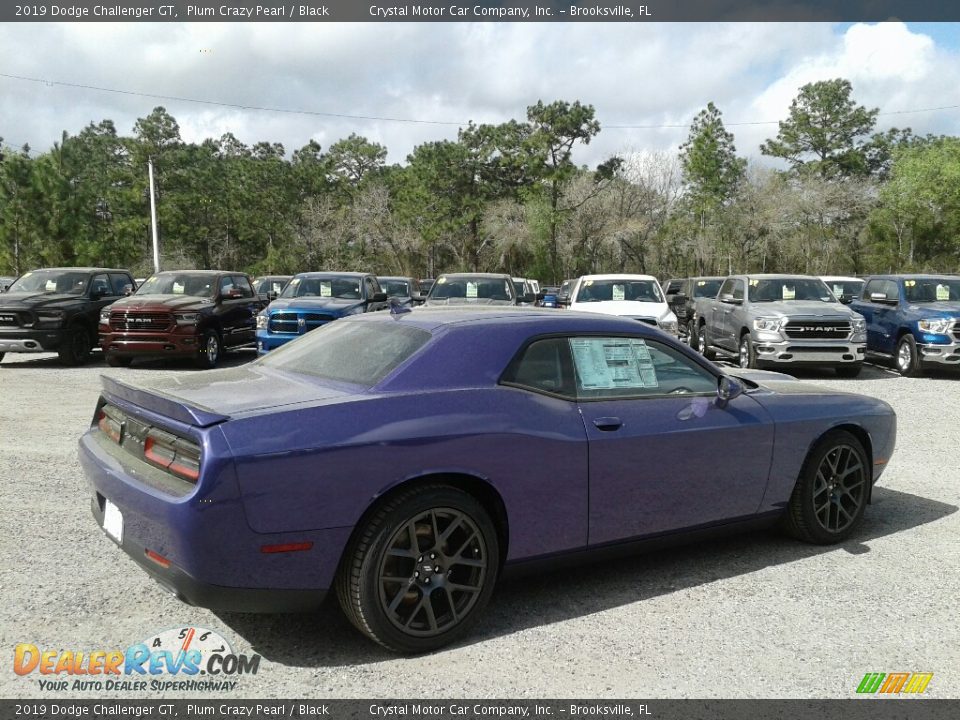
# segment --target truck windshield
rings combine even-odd
[[[653,280],[605,279],[594,280],[588,279],[582,283],[577,295],[576,302],[634,301],[639,302],[662,303],[664,301],[658,284]]]
[[[411,297],[411,292],[410,287],[408,282],[401,280],[379,280],[382,291],[386,293],[390,297]]]
[[[180,295],[209,298],[214,296],[216,290],[217,276],[208,274],[171,273],[155,275],[146,280],[137,291],[136,295]]]
[[[82,294],[86,288],[88,277],[88,273],[65,270],[39,270],[26,273],[9,287],[8,293],[25,292],[52,294]]]
[[[831,303],[837,302],[824,283],[820,279],[804,278],[774,278],[772,279],[750,279],[749,284],[749,300],[754,303],[767,302],[796,301],[819,301]]]
[[[960,301],[960,278],[915,278],[904,280],[904,285],[906,300],[912,303],[926,303],[952,301]]]
[[[455,277],[441,276],[430,290],[429,301],[458,301],[469,302],[473,301],[510,302],[514,299],[512,282],[504,278],[494,278],[479,276],[459,276]]]
[[[294,277],[287,285],[280,297],[285,298],[312,297],[347,299],[361,299],[360,278],[349,277],[325,276],[327,277]]]

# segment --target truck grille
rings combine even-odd
[[[332,315],[320,313],[304,313],[299,315],[295,313],[275,313],[270,318],[268,328],[269,332],[280,333],[297,334],[301,332],[300,319],[304,322],[303,332],[314,329],[335,319]]]
[[[953,328],[952,331],[953,336],[956,340],[960,340],[960,323],[955,323]]]
[[[11,311],[4,311],[0,310],[0,327],[20,327],[22,323],[19,313]],[[29,325],[29,318],[27,323]]]
[[[168,329],[172,323],[172,316],[168,313],[144,312],[111,311],[110,326],[113,331],[160,331]]]
[[[849,320],[835,321],[813,320],[809,321],[789,321],[784,328],[787,337],[797,339],[844,339],[851,333],[852,329]]]

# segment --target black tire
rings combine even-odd
[[[694,350],[698,350],[698,338],[697,325],[692,319],[688,325],[688,334],[687,338],[689,346]]]
[[[443,485],[427,485],[404,491],[387,500],[358,531],[345,552],[335,583],[336,594],[346,616],[361,632],[388,649],[403,653],[429,652],[448,644],[468,632],[478,619],[492,594],[499,567],[499,548],[496,529],[484,508],[474,497],[458,489]]]
[[[127,367],[132,363],[132,358],[128,356],[121,356],[111,353],[106,353],[106,361],[109,367]]]
[[[753,369],[757,367],[756,353],[749,333],[746,333],[741,336],[738,348],[738,362],[740,368],[747,369]]]
[[[0,352],[0,361],[1,363],[6,353]]]
[[[201,369],[211,369],[215,368],[222,354],[222,345],[219,334],[214,329],[208,329],[203,333],[199,350],[195,362],[197,367]]]
[[[849,432],[837,430],[828,433],[815,445],[806,459],[791,497],[784,522],[788,533],[803,541],[816,544],[829,544],[843,541],[855,531],[861,523],[868,496],[871,479],[870,462],[861,442]]]
[[[85,326],[77,324],[69,327],[65,332],[58,351],[58,355],[61,363],[67,366],[78,366],[84,364],[89,357],[92,347],[92,343],[89,332]]]
[[[862,362],[850,365],[840,365],[835,368],[836,374],[841,378],[856,378],[861,374],[862,368]]]
[[[915,340],[912,335],[908,333],[901,337],[898,342],[894,359],[895,366],[900,375],[910,377],[920,375],[922,371],[921,363]]]
[[[714,360],[716,356],[715,352],[709,348],[709,338],[705,323],[700,323],[697,335],[697,348],[701,355],[709,360]]]

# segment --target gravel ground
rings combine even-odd
[[[839,380],[830,372],[804,374],[803,381],[879,397],[893,405],[899,417],[899,443],[858,535],[843,546],[815,548],[766,532],[502,584],[478,629],[463,644],[426,657],[397,659],[354,632],[333,604],[315,614],[287,616],[221,615],[182,604],[164,592],[106,539],[89,513],[89,492],[77,461],[76,442],[90,422],[102,374],[147,380],[170,372],[193,372],[188,366],[136,365],[130,369],[108,369],[99,357],[82,369],[59,368],[55,356],[11,356],[0,363],[0,520],[7,529],[0,544],[0,649],[10,660],[16,643],[86,651],[126,647],[166,628],[191,625],[217,629],[240,651],[263,655],[258,675],[241,677],[237,690],[223,697],[529,697],[717,697],[850,698],[865,672],[934,672],[926,696],[960,698],[960,571],[960,522],[956,451],[960,428],[960,375],[905,379],[879,367],[868,367],[858,380]],[[8,664],[0,674],[0,698],[40,696],[37,675],[16,677]],[[57,698],[100,696],[100,692],[56,692]]]

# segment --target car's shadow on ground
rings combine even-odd
[[[529,576],[501,584],[478,625],[460,645],[469,645],[522,630],[591,614],[694,587],[831,552],[850,553],[849,563],[858,562],[857,556],[871,552],[870,541],[937,521],[957,511],[957,506],[877,486],[860,531],[848,542],[834,546],[816,546],[794,541],[773,530],[756,532],[618,560],[578,566],[573,570]],[[333,667],[368,664],[388,660],[394,656],[360,635],[343,616],[331,594],[323,608],[312,614],[284,615],[218,614],[221,620],[252,645],[253,650],[273,662],[296,667]]]

